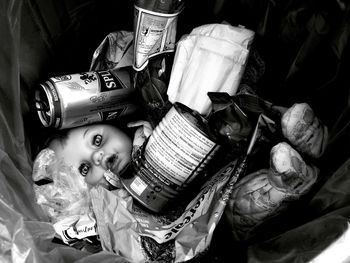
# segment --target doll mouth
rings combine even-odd
[[[106,159],[105,164],[106,170],[118,176],[123,176],[126,171],[128,170],[129,164],[129,163],[125,165],[124,163],[123,165],[123,158],[120,158],[117,153],[111,155]]]
[[[118,164],[118,156],[117,154],[113,154],[107,158],[106,161],[106,167],[107,169],[104,174],[104,177],[107,182],[114,187],[120,188],[120,180],[118,176],[118,170],[117,172]]]
[[[110,170],[114,171],[117,165],[118,156],[117,154],[113,154],[107,158],[106,162],[106,166],[108,170]]]

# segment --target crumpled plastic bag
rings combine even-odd
[[[195,28],[189,35],[185,36],[178,42],[174,60],[167,94],[171,103],[180,102],[204,115],[209,113],[211,104],[207,94],[209,92],[226,92],[230,95],[235,94],[244,71],[249,53],[249,49],[254,37],[254,32],[248,29],[241,27],[235,27],[225,24],[210,24]]]
[[[135,82],[135,86],[139,94],[142,99],[141,102],[145,111],[147,118],[151,123],[153,127],[156,127],[157,125],[162,119],[166,114],[172,105],[169,101],[167,95],[167,88],[166,81],[153,73],[154,69],[157,69],[158,64],[162,67],[157,71],[160,72],[167,69],[162,64],[163,60],[159,63],[159,61],[151,59],[147,65],[143,70],[136,73]]]
[[[1,40],[0,57],[5,59],[0,59],[1,76],[0,81],[0,89],[2,96],[0,96],[0,164],[0,194],[0,263],[31,262],[35,263],[74,262],[98,262],[102,263],[113,262],[124,263],[128,261],[115,254],[104,252],[94,254],[63,245],[53,241],[56,234],[52,224],[40,206],[36,203],[32,177],[32,168],[33,162],[28,141],[28,135],[25,129],[24,121],[28,116],[23,115],[27,108],[27,91],[19,80],[23,77],[22,73],[22,42],[21,27],[27,20],[21,22],[22,18],[27,17],[31,10],[21,0],[6,0],[0,2],[0,22]],[[29,117],[30,124],[33,125],[32,121]]]
[[[37,155],[34,161],[33,170],[34,189],[37,204],[41,207],[48,217],[60,239],[66,244],[71,245],[85,238],[98,235],[96,228],[96,220],[94,217],[91,205],[91,201],[89,192],[89,188],[84,179],[75,169],[67,165],[61,160],[57,159],[53,150],[45,148]]]
[[[208,118],[209,124],[211,128],[216,135],[222,145],[229,145],[230,152],[236,157],[244,153],[248,144],[249,140],[249,136],[253,128],[252,122],[248,116],[232,98],[229,94],[225,93],[219,93],[209,92],[208,95],[212,103],[212,109]]]
[[[109,69],[113,70],[119,68],[132,66],[133,60],[133,32],[127,31],[116,31],[108,34],[105,38],[95,50],[93,56],[90,66],[90,71],[104,70]]]
[[[102,246],[105,251],[113,252],[128,259],[133,263],[150,262],[182,262],[193,258],[205,253],[209,246],[216,226],[220,219],[226,205],[227,200],[223,200],[222,192],[226,189],[228,181],[232,175],[236,166],[236,161],[232,161],[215,174],[206,182],[198,193],[180,214],[176,211],[170,214],[162,215],[147,212],[137,205],[125,189],[119,189],[112,191],[108,191],[101,187],[92,188],[90,191],[94,210],[96,217]],[[180,212],[184,207],[180,207]]]
[[[77,173],[73,168],[68,166],[62,161],[57,159],[53,150],[45,147],[37,156],[34,162],[33,169],[34,190],[36,194],[37,202],[47,214],[53,223],[71,215],[80,215],[87,214],[90,210],[90,199],[88,191],[88,186],[85,182],[84,178]]]

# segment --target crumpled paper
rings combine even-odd
[[[248,29],[241,27],[235,27],[225,24],[210,24],[195,28],[189,35],[185,36],[178,42],[169,84],[168,91],[169,100],[173,103],[180,102],[204,115],[209,113],[211,104],[207,94],[209,92],[226,92],[230,95],[234,95],[237,90],[244,71],[249,53],[249,49],[254,37],[254,32]]]

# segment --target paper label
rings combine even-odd
[[[130,186],[131,188],[136,194],[141,195],[143,191],[147,188],[147,184],[139,177],[135,177],[134,181],[132,182]]]
[[[81,240],[82,239],[90,236],[94,236],[98,235],[97,230],[97,226],[96,219],[90,214],[86,214],[82,215],[67,216],[66,218],[55,223],[54,226],[55,231],[59,234],[64,243],[68,244],[77,240]]]
[[[166,52],[173,52],[175,49],[177,17],[180,12],[172,14],[167,14],[155,12],[135,6],[134,21],[135,32],[134,43],[134,61],[133,66],[135,70],[140,71],[148,64],[148,59],[153,56]]]
[[[145,158],[148,164],[154,168],[159,173],[175,184],[181,186],[186,182],[190,182],[189,177],[195,174],[216,145],[216,143],[211,140],[195,127],[181,116],[173,106],[153,132],[148,141],[145,150]]]

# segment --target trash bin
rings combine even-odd
[[[279,215],[259,225],[254,238],[241,242],[233,239],[231,225],[223,216],[203,246],[205,250],[181,260],[191,262],[347,262],[350,256],[346,248],[349,230],[349,151],[347,145],[350,139],[348,131],[349,113],[348,98],[349,76],[347,72],[349,65],[349,4],[342,1],[286,1],[227,1],[223,0],[203,1],[185,1],[185,7],[178,18],[176,40],[190,33],[194,28],[204,25],[220,23],[242,26],[255,32],[250,59],[252,64],[246,70],[241,83],[247,88],[253,88],[260,97],[281,106],[290,107],[295,103],[307,102],[329,130],[329,139],[324,154],[314,162],[320,170],[319,179],[310,192]],[[34,88],[51,77],[88,71],[94,51],[109,33],[122,30],[133,31],[134,5],[131,1],[69,1],[5,0],[0,3],[1,48],[0,53],[0,131],[0,175],[2,179],[0,190],[1,262],[130,262],[128,258],[114,251],[103,250],[96,253],[68,246],[55,238],[55,231],[49,220],[36,201],[32,176],[34,158],[39,152],[44,140],[52,131],[41,124],[33,104]],[[185,239],[178,242],[187,243]]]

